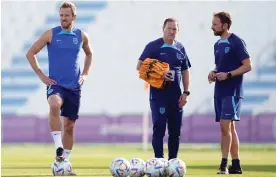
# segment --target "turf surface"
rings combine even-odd
[[[135,145],[128,145],[116,144],[108,145],[76,144],[72,152],[70,158],[74,170],[78,176],[84,176],[107,177],[111,176],[109,170],[109,166],[112,160],[117,157],[123,157],[129,160],[132,158],[137,157],[144,159],[145,161],[153,156],[153,152],[151,148],[146,152],[142,151],[139,144]],[[2,145],[2,171],[2,176],[35,176],[39,177],[46,176],[52,176],[50,166],[54,159],[54,145],[22,144],[9,144],[7,145]],[[185,162],[187,166],[187,172],[185,176],[190,177],[212,177],[216,176],[220,160],[220,151],[218,145],[201,144],[197,145],[191,144],[186,145],[181,145],[179,153],[179,158]],[[242,166],[244,171],[244,175],[231,175],[229,176],[252,177],[276,177],[276,145],[242,145],[240,154]],[[165,157],[167,157],[167,149],[165,149]]]

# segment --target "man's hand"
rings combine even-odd
[[[87,77],[87,75],[84,75],[82,74],[79,79],[79,83],[81,87],[82,86]]]
[[[56,81],[54,80],[53,80],[44,74],[42,73],[38,75],[40,79],[44,84],[48,86],[51,85],[56,85]]]
[[[172,72],[168,71],[165,71],[163,76],[165,81],[173,81],[174,75],[173,77]]]
[[[216,78],[220,81],[226,80],[227,78],[227,73],[223,72],[219,72],[221,73],[216,73]]]
[[[209,83],[215,82],[216,80],[216,73],[213,71],[211,71],[208,75],[208,79]]]
[[[181,95],[179,99],[179,108],[182,108],[187,102],[187,95],[185,93]]]

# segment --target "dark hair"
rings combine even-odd
[[[165,19],[165,20],[163,24],[163,29],[164,29],[167,23],[170,22],[177,22],[177,20],[173,18],[169,18]],[[178,28],[178,23],[177,26]]]
[[[214,17],[215,17],[219,18],[222,24],[228,24],[228,28],[229,30],[232,24],[232,20],[231,15],[227,12],[217,12],[219,13],[214,13]]]

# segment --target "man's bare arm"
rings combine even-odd
[[[185,69],[187,70],[182,71],[182,80],[184,91],[189,91],[190,81],[190,73],[189,69]]]
[[[86,33],[82,32],[83,44],[83,46],[82,47],[85,53],[84,69],[83,70],[82,75],[88,75],[89,72],[91,67],[92,61],[92,48],[88,37]]]
[[[43,33],[41,37],[34,43],[28,51],[26,55],[27,58],[32,68],[36,73],[44,84],[49,85],[55,85],[56,83],[57,82],[51,79],[43,73],[43,72],[39,66],[39,64],[37,60],[36,54],[41,51],[41,49],[47,45],[47,43],[50,43],[52,38],[52,32],[51,30],[47,30],[47,31]]]
[[[244,59],[242,62],[242,66],[241,66],[235,70],[231,71],[232,76],[237,76],[242,75],[250,71],[251,71],[252,67],[251,61],[250,58],[246,58],[248,59]]]
[[[46,46],[50,41],[52,36],[52,34],[51,30],[46,30],[41,36],[31,47],[28,51],[26,55],[27,58],[32,68],[38,75],[43,74],[42,70],[41,69],[37,60],[36,54],[40,52],[42,48]]]

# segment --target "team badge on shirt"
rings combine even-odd
[[[226,47],[225,49],[225,53],[228,53],[230,49],[230,47]]]
[[[176,55],[178,60],[183,60],[184,58],[184,57],[181,53],[177,53]]]
[[[78,44],[78,39],[77,38],[73,38],[73,42],[74,44]]]

